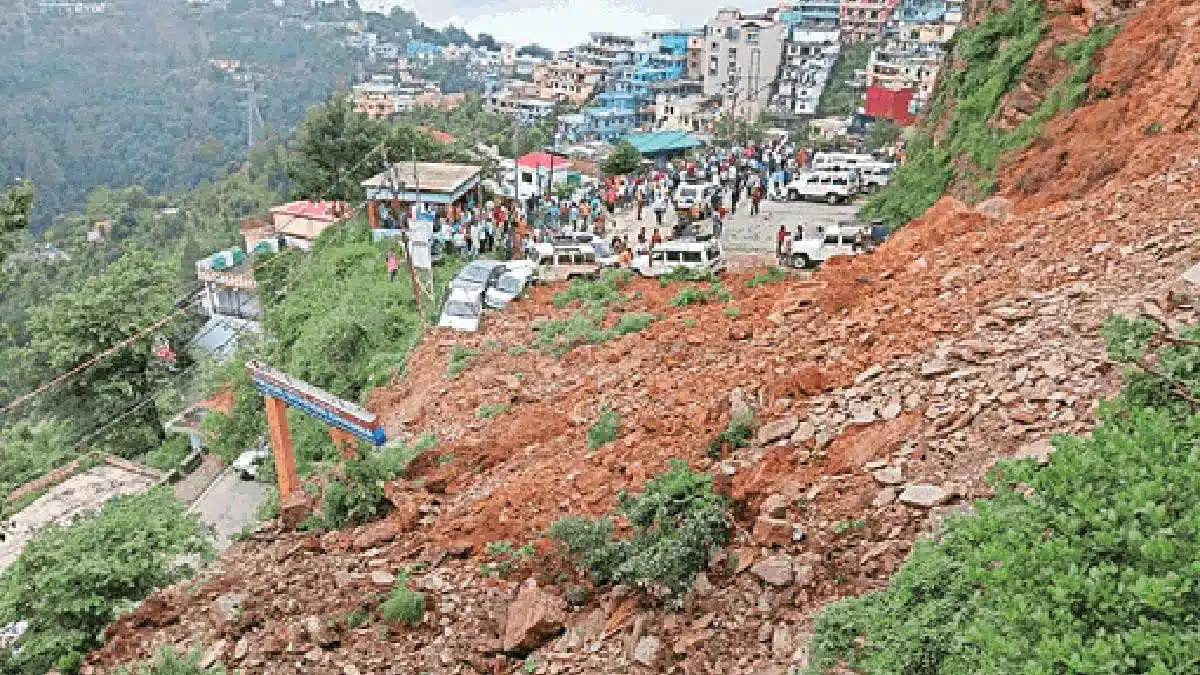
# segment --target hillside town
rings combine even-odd
[[[381,15],[352,0],[174,0],[168,55],[202,98],[237,92],[239,152],[215,173],[174,191],[102,185],[78,209],[34,226],[38,183],[20,178],[0,198],[0,675],[828,675],[1088,673],[1194,675],[1200,667],[1200,372],[1200,93],[1200,6],[1182,1],[787,0],[767,7],[723,7],[674,29],[589,33],[586,42],[558,51],[421,21],[407,8]],[[279,51],[302,69],[325,57],[347,71],[292,129],[272,129],[271,52],[249,50],[250,32],[222,40],[198,16],[281,30]],[[20,5],[24,48],[55,28],[59,39],[156,11],[146,0],[30,0]],[[226,152],[220,140],[198,135],[162,164]]]

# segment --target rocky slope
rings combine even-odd
[[[571,314],[551,305],[552,290],[542,289],[467,342],[449,333],[430,334],[411,359],[409,375],[372,397],[393,435],[434,430],[441,442],[414,463],[408,480],[388,487],[397,508],[383,523],[327,535],[266,534],[238,545],[201,579],[162,591],[110,628],[106,648],[91,657],[87,672],[100,673],[166,645],[197,648],[245,673],[643,673],[784,673],[805,663],[805,639],[813,613],[829,600],[879,587],[904,560],[913,541],[946,513],[988,493],[981,478],[998,457],[1047,454],[1050,434],[1087,430],[1096,401],[1114,390],[1118,373],[1106,357],[1098,327],[1110,313],[1149,313],[1168,321],[1194,319],[1181,273],[1196,262],[1200,235],[1200,164],[1194,88],[1200,7],[1162,0],[1131,11],[1120,34],[1098,60],[1094,82],[1109,83],[1111,93],[1050,124],[1047,135],[1001,172],[1001,195],[973,209],[946,197],[873,254],[828,265],[812,277],[747,288],[743,272],[727,280],[731,302],[675,308],[667,301],[679,288],[634,281],[622,311],[650,311],[663,317],[643,332],[576,349],[561,357],[531,348],[533,319]],[[555,560],[540,533],[561,514],[607,512],[621,488],[637,488],[674,456],[712,473],[739,504],[736,539],[698,582],[679,613],[620,588],[571,608],[561,599],[574,574]],[[385,623],[376,605],[402,567],[430,608],[420,626]],[[753,409],[761,423],[754,443],[718,460],[708,458],[707,445],[740,407]],[[504,578],[481,575],[487,541],[534,542],[540,553]],[[585,434],[604,404],[622,414],[620,439],[588,451]],[[467,344],[480,352],[462,374],[450,380],[445,369],[453,345]],[[1084,4],[1077,13],[1083,26],[1110,11]],[[481,420],[480,407],[499,404],[508,410]],[[367,623],[347,620],[365,608]]]

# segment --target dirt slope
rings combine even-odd
[[[987,492],[981,478],[997,457],[1045,454],[1050,434],[1087,430],[1096,399],[1114,391],[1119,373],[1107,359],[1097,329],[1111,312],[1152,312],[1171,320],[1193,319],[1190,309],[1164,303],[1168,291],[1200,254],[1200,159],[1191,76],[1197,65],[1200,7],[1160,0],[1134,13],[1098,63],[1096,82],[1110,83],[1111,95],[1050,124],[1046,139],[1021,155],[1002,177],[1002,196],[973,210],[947,197],[869,256],[828,265],[812,278],[746,288],[747,273],[732,274],[730,303],[674,308],[667,301],[679,288],[635,281],[623,311],[650,311],[663,317],[641,333],[577,349],[560,358],[529,347],[535,318],[567,316],[546,288],[494,320],[477,339],[436,332],[419,345],[405,379],[377,392],[371,402],[393,434],[434,431],[442,441],[413,465],[410,480],[389,487],[399,509],[383,524],[322,536],[274,535],[237,545],[202,581],[165,590],[110,628],[107,647],[91,657],[89,672],[103,672],[165,644],[195,646],[247,673],[501,673],[521,671],[523,662],[500,646],[520,582],[529,576],[558,597],[572,579],[545,557],[502,580],[479,574],[486,542],[504,540],[548,546],[538,535],[561,514],[606,512],[621,488],[636,488],[676,456],[712,473],[739,502],[737,539],[688,597],[682,612],[670,613],[630,592],[612,591],[565,615],[565,631],[532,653],[529,668],[543,673],[783,673],[805,661],[805,638],[813,612],[830,599],[879,587],[904,559],[915,537],[946,513]],[[377,609],[362,627],[348,628],[346,613],[374,604],[395,571],[418,563],[411,584],[426,593],[430,610],[421,626],[382,629]],[[755,443],[717,461],[708,457],[707,445],[741,405],[751,407],[763,424]],[[601,449],[587,450],[586,431],[605,404],[622,414],[621,438]],[[466,344],[481,352],[460,376],[449,380],[445,370],[453,345]],[[477,416],[482,405],[506,404],[507,411],[486,420]],[[1096,8],[1080,5],[1082,26],[1097,17]],[[1143,132],[1152,119],[1163,122],[1159,133]]]

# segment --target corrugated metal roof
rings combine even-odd
[[[661,131],[632,134],[625,137],[629,142],[643,154],[649,154],[685,150],[700,147],[704,144],[697,138],[689,133],[680,131]]]

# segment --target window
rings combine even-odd
[[[663,260],[663,255],[664,255],[662,251],[654,251],[651,257],[651,263],[661,263]]]
[[[679,251],[665,251],[665,260],[670,263],[677,263],[681,261],[681,255]]]
[[[838,245],[840,242],[839,234],[836,232],[832,232],[825,235],[825,244],[830,245]]]
[[[683,251],[682,258],[683,262],[688,263],[702,263],[702,253],[699,251]]]

